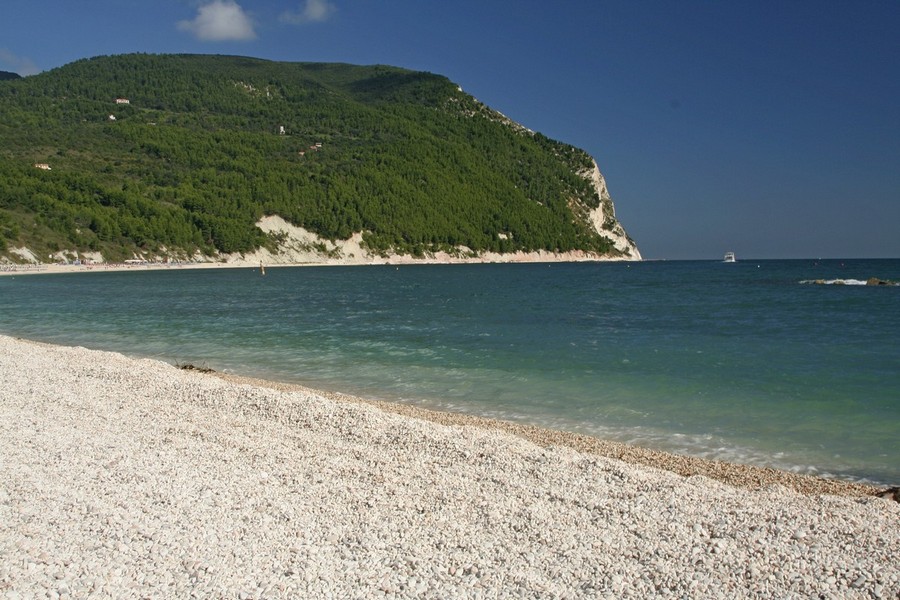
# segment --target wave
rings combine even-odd
[[[834,279],[828,280],[824,279],[802,280],[798,283],[803,284],[834,285],[869,286],[896,286],[900,285],[900,282],[885,280],[874,278],[869,278],[868,280],[850,279]]]

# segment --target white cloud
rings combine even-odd
[[[251,40],[256,38],[253,23],[241,7],[233,0],[215,0],[199,7],[197,16],[192,20],[186,20],[178,22],[178,28],[183,31],[191,32],[199,39],[205,41],[236,41]]]
[[[33,61],[25,57],[18,56],[4,48],[0,48],[0,64],[3,68],[1,70],[9,70],[22,76],[33,75],[41,71]]]
[[[322,22],[327,20],[336,10],[336,6],[327,0],[306,0],[304,5],[297,11],[286,11],[279,17],[282,22],[293,24],[300,24],[312,22]]]

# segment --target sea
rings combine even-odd
[[[192,270],[179,268],[0,277],[0,333],[34,340],[106,350],[367,397],[554,428],[678,453],[841,479],[889,485],[900,485],[900,286],[862,285],[871,277],[900,282],[900,260],[842,260],[647,261],[643,262],[283,267]]]

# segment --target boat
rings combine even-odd
[[[736,262],[736,260],[734,252],[726,252],[724,256],[723,262],[728,263],[732,263]]]

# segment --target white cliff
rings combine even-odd
[[[641,255],[634,241],[628,236],[620,222],[616,219],[614,206],[605,181],[595,160],[591,160],[593,167],[580,174],[591,182],[600,200],[600,204],[590,211],[590,220],[595,230],[602,236],[608,239],[613,243],[615,248],[623,254],[622,259],[627,260],[642,260]]]

